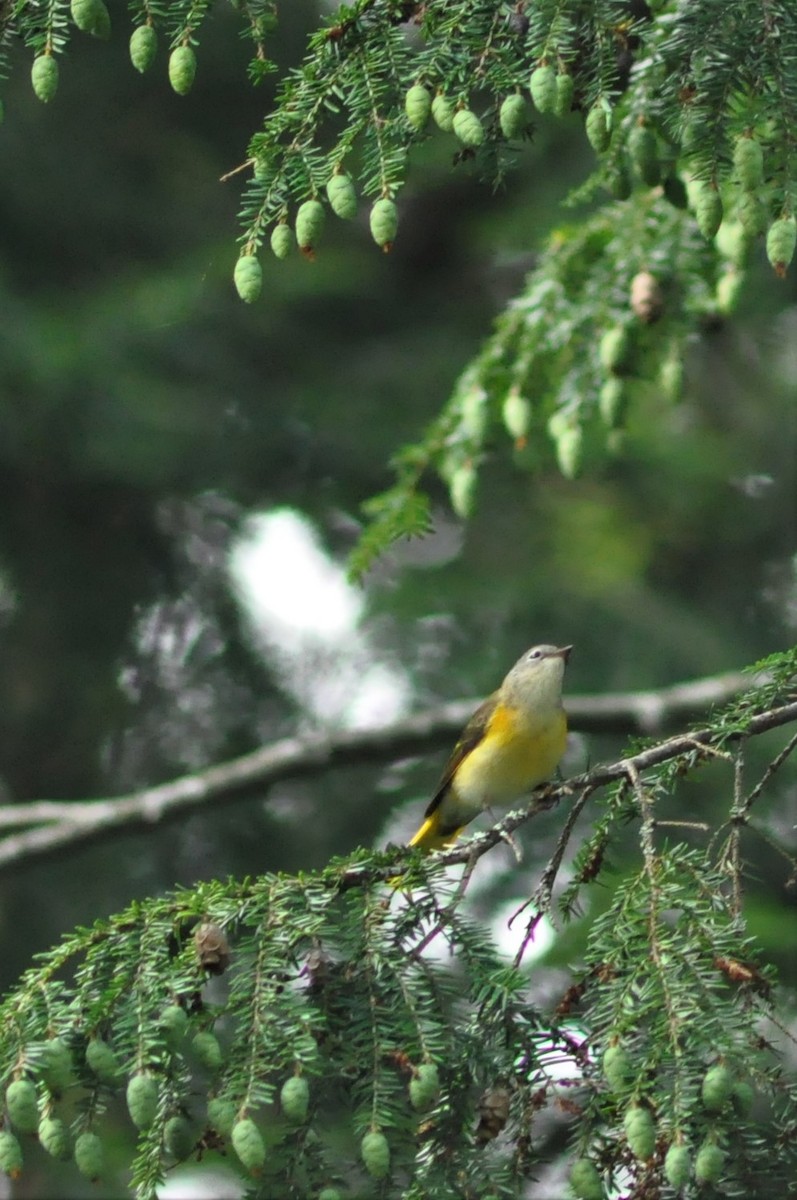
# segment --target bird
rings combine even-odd
[[[511,668],[497,690],[476,709],[455,745],[427,809],[423,823],[407,844],[427,852],[448,847],[480,812],[495,805],[509,805],[551,777],[560,762],[566,746],[567,724],[562,701],[563,672],[573,646],[542,644],[528,649]]]

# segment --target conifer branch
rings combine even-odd
[[[661,1172],[655,1146],[732,1143],[727,1168],[743,1179],[772,1160],[771,1147],[728,1096],[712,1104],[709,1083],[745,1084],[772,1102],[774,1137],[794,1128],[797,1096],[777,1049],[761,1036],[763,1021],[779,1017],[773,1001],[774,973],[748,935],[722,851],[655,842],[659,801],[710,757],[735,775],[728,802],[731,820],[744,820],[745,796],[756,800],[761,789],[741,785],[741,751],[757,735],[797,722],[793,652],[766,662],[772,680],[734,700],[702,727],[629,751],[624,757],[544,790],[493,828],[445,853],[358,850],[317,872],[209,882],[130,905],[123,913],[74,933],[33,965],[0,1006],[0,1088],[7,1084],[12,1122],[23,1123],[10,1080],[52,1107],[67,1086],[86,1108],[79,1126],[101,1137],[106,1125],[93,1097],[125,1087],[130,1115],[141,1131],[131,1173],[138,1200],[154,1200],[172,1151],[169,1135],[176,1119],[230,1140],[245,1170],[260,1169],[263,1147],[255,1121],[268,1126],[275,1178],[292,1178],[301,1165],[316,1195],[328,1177],[348,1170],[353,1150],[303,1136],[330,1113],[378,1145],[421,1195],[445,1194],[455,1146],[457,1181],[467,1177],[480,1195],[500,1170],[504,1191],[533,1171],[540,1154],[529,1155],[528,1122],[540,1107],[561,1104],[577,1117],[579,1151],[608,1173],[630,1170],[640,1186]],[[606,784],[596,824],[600,850],[631,818],[640,823],[641,864],[614,888],[609,910],[590,920],[583,970],[551,1015],[529,1002],[526,973],[508,965],[460,904],[477,859],[527,820],[577,795],[575,809]],[[230,948],[227,998],[203,994],[212,967],[203,950],[209,929]],[[591,834],[578,853],[575,887],[594,880],[603,866]],[[300,1129],[289,1112],[284,1086],[299,1074],[306,1082]],[[550,892],[577,818],[570,816],[542,886]],[[114,1056],[113,1082],[105,1083],[92,1064],[100,1041]],[[766,787],[795,745],[793,737],[760,774]],[[145,1128],[135,1101],[138,1078],[154,1100]],[[394,904],[390,880],[400,871],[412,903]],[[782,1175],[793,1174],[793,1140],[784,1135]],[[56,1049],[70,1068],[69,1084],[52,1075]],[[630,1064],[609,1074],[608,1047]],[[576,1008],[583,1037],[568,1032],[567,1014]],[[271,1176],[252,1197],[268,1200],[275,1192]],[[442,867],[466,863],[464,876],[451,880]],[[550,1070],[552,1052],[567,1064],[567,1074]],[[631,1127],[644,1124],[646,1137],[631,1146]],[[6,1129],[5,1151],[22,1152]],[[214,1053],[212,1066],[199,1055],[202,1046]],[[373,1157],[377,1177],[387,1169]]]
[[[453,849],[435,854],[436,862],[446,865],[466,863],[481,856],[540,812],[554,808],[578,792],[580,797],[584,791],[594,792],[597,788],[633,777],[638,780],[642,773],[652,768],[679,761],[694,765],[701,759],[720,754],[719,744],[726,741],[735,743],[797,721],[797,702],[759,712],[746,723],[728,731],[721,732],[708,728],[672,737],[612,763],[597,766],[589,771],[554,785],[544,785],[536,792],[530,805],[523,809],[514,810],[484,833],[460,843]]]

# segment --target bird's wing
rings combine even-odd
[[[430,817],[441,803],[458,768],[464,759],[481,741],[496,705],[497,693],[494,693],[477,708],[467,723],[447,762],[437,788],[425,812],[425,817]]]

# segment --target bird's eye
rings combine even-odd
[[[530,660],[539,660],[542,656],[542,652],[538,649],[534,649],[529,653],[528,658]]]

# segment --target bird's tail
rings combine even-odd
[[[427,853],[436,850],[448,847],[455,841],[464,826],[453,830],[441,831],[439,812],[437,808],[431,815],[427,817],[408,843],[408,847],[417,847]],[[393,876],[386,881],[394,890],[400,888],[404,882],[404,876]]]
[[[440,813],[438,808],[429,815],[407,844],[411,847],[417,847],[427,852],[445,848],[451,845],[459,835],[463,827],[445,830],[441,830]]]

